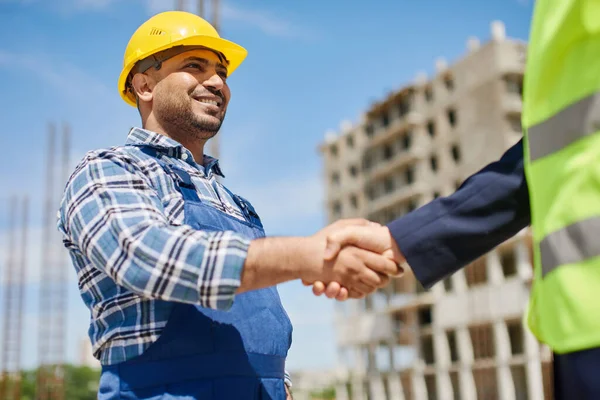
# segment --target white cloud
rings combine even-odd
[[[39,0],[0,0],[0,4],[7,3],[17,3],[26,5],[29,4],[35,3],[41,1]]]
[[[105,9],[113,3],[122,0],[53,0],[50,5],[55,10],[65,14],[69,14],[75,11],[101,10]],[[42,0],[0,0],[0,4],[5,3],[17,3],[23,5],[37,4],[42,3]],[[45,1],[43,3],[51,3]]]
[[[115,2],[117,0],[74,0],[74,6],[81,10],[86,9],[103,9]]]
[[[175,9],[176,0],[146,0],[146,5],[147,9],[150,14],[154,14],[165,11]]]
[[[96,97],[100,96],[104,97],[111,96],[111,90],[97,79],[78,67],[74,65],[64,61],[53,60],[49,55],[38,53],[16,53],[0,49],[0,67],[9,68],[15,70],[25,70],[35,75],[44,82],[57,89],[57,93],[63,93],[74,97],[88,100],[91,97]],[[40,68],[42,62],[44,67]]]
[[[294,38],[313,39],[317,36],[317,32],[304,28],[266,10],[242,7],[229,3],[221,3],[220,16],[222,20],[258,30],[269,36],[288,38]],[[102,11],[117,3],[123,2],[123,0],[57,0],[53,6],[65,13],[89,11]],[[174,10],[177,4],[177,0],[140,0],[150,15],[169,10]],[[184,2],[184,8],[191,12],[197,12],[197,2],[188,0]],[[0,2],[17,2],[25,5],[35,3],[41,0],[0,0]],[[206,5],[207,15],[211,15],[211,2],[207,0]]]
[[[270,36],[290,38],[313,38],[315,33],[298,26],[287,20],[268,11],[254,8],[243,8],[228,2],[221,5],[220,16],[224,22],[225,21],[246,26],[250,28],[257,29],[265,34]],[[176,5],[176,0],[146,0],[146,6],[150,14],[154,14],[160,12],[174,9]],[[196,1],[186,1],[186,10],[193,12],[197,12]],[[212,2],[206,1],[206,15],[211,15],[210,6]],[[101,2],[107,2],[112,0],[78,0],[78,1]]]
[[[225,3],[222,7],[222,15],[223,19],[232,22],[243,24],[257,29],[270,36],[290,38],[315,38],[316,32],[308,30],[293,23],[264,10],[241,8],[230,3]]]

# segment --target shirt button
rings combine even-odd
[[[187,153],[183,153],[182,156],[182,158],[184,161],[188,159],[188,155]]]

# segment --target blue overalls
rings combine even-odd
[[[292,327],[275,287],[237,294],[229,311],[219,311],[182,303],[174,303],[168,322],[159,338],[140,356],[120,364],[103,367],[99,390],[99,400],[125,399],[129,400],[170,399],[249,400],[260,399],[285,400],[284,373],[285,361],[291,342]],[[198,230],[221,231],[235,231],[249,238],[259,238],[265,235],[260,221],[252,206],[242,198],[230,193],[245,215],[245,221],[241,221],[218,210],[200,201],[189,175],[177,167],[158,160],[165,170],[174,172],[179,178],[177,183],[184,199],[185,223]],[[150,155],[156,155],[155,150],[144,145],[141,150]]]

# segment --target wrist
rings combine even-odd
[[[297,262],[294,263],[297,278],[307,282],[313,282],[320,279],[322,274],[322,268],[324,260],[323,255],[325,249],[326,243],[324,239],[317,236],[301,237],[297,242],[298,246],[294,258]]]

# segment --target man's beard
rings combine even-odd
[[[173,131],[169,133],[175,136],[182,137],[187,136],[199,140],[207,140],[215,136],[218,132],[222,124],[225,117],[225,111],[220,117],[207,115],[197,115],[192,109],[192,103],[184,98],[176,100],[170,97],[169,101],[163,102],[155,111],[156,116],[164,124],[169,125]]]
[[[226,113],[223,113],[222,117],[217,119],[213,118],[209,118],[206,116],[199,116],[190,111],[188,124],[194,128],[194,133],[197,139],[209,139],[213,137],[217,134],[220,129],[224,118]]]

